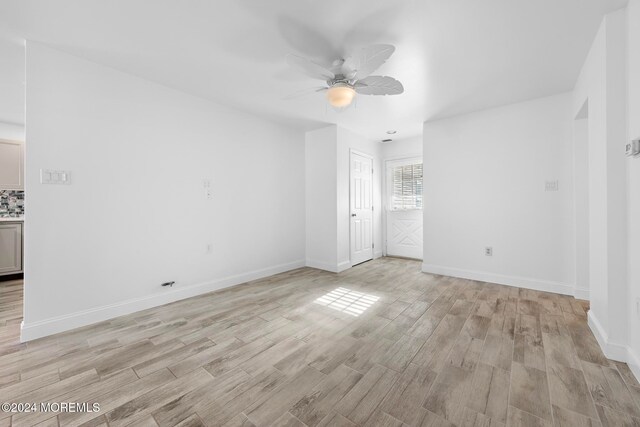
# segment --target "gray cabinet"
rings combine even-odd
[[[23,249],[22,234],[23,224],[18,222],[0,222],[0,275],[5,275],[10,274],[21,273],[23,269],[22,262]]]
[[[24,190],[24,143],[17,141],[0,140],[0,190]]]

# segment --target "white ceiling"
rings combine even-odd
[[[571,90],[603,15],[624,6],[625,0],[190,0],[3,0],[0,5],[0,121],[24,122],[22,39],[34,40],[150,80],[307,130],[336,122],[375,141],[386,137],[385,130],[397,129],[399,138],[420,133],[424,121]],[[405,94],[391,97],[359,96],[355,108],[339,113],[326,106],[322,93],[287,101],[282,97],[318,83],[291,70],[284,60],[286,53],[296,53],[325,62],[371,43],[392,43],[398,50],[377,73],[398,78],[405,86]]]

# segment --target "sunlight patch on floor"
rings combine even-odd
[[[357,317],[373,305],[380,298],[376,296],[340,287],[322,296],[314,301],[314,303],[334,309]]]

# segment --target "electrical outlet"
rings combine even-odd
[[[558,191],[559,187],[559,185],[558,180],[550,180],[545,182],[545,191]]]
[[[492,247],[485,247],[485,255],[488,256],[492,256],[493,252]]]
[[[209,200],[213,199],[213,194],[211,188],[211,182],[210,180],[205,178],[202,182],[204,190],[205,190],[204,194],[206,199]]]

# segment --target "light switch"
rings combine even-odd
[[[43,184],[61,184],[66,185],[70,184],[70,171],[64,171],[50,170],[40,169],[40,182]]]
[[[625,148],[626,148],[625,152],[627,156],[638,156],[640,153],[640,138],[638,139],[633,140],[627,144]]]
[[[41,170],[40,173],[40,180],[42,184],[47,184],[51,182],[51,172],[46,170]]]

